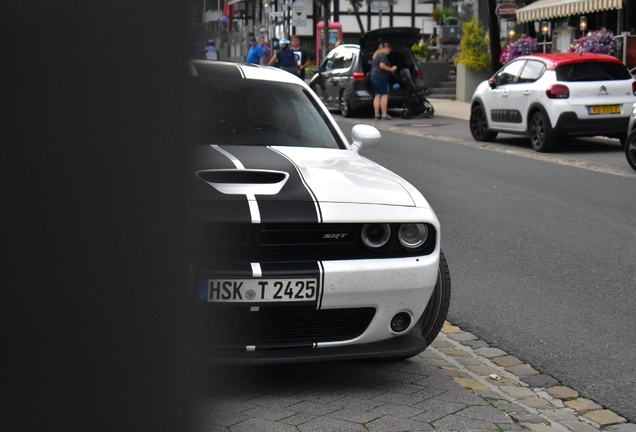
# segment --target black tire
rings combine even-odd
[[[353,110],[350,105],[348,96],[345,90],[342,90],[340,94],[339,101],[340,110],[343,117],[347,118],[352,117],[353,114]]]
[[[633,130],[628,136],[625,143],[624,147],[626,158],[628,162],[632,169],[636,170],[636,130]]]
[[[549,152],[553,150],[555,146],[555,141],[551,134],[551,126],[549,120],[543,112],[537,111],[532,117],[530,123],[530,138],[533,149],[538,152]]]
[[[404,109],[400,114],[400,116],[404,119],[410,119],[413,117],[413,113],[408,109]]]
[[[483,108],[481,105],[476,105],[471,111],[469,122],[470,130],[472,135],[475,140],[481,142],[494,140],[497,136],[498,132],[489,131],[487,118]]]
[[[627,139],[627,134],[624,134],[617,136],[617,139],[619,139],[621,146],[621,147],[625,148],[625,146]]]
[[[423,315],[422,330],[422,334],[428,345],[433,342],[439,333],[446,319],[449,308],[451,295],[451,279],[448,265],[444,254],[440,251],[440,259],[438,277],[436,285]]]

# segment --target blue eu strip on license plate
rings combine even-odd
[[[199,300],[206,302],[232,302],[239,303],[262,302],[286,302],[315,301],[317,297],[318,283],[316,278],[302,278],[260,279],[205,279],[200,281],[199,288]]]

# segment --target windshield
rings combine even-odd
[[[345,148],[335,130],[319,107],[317,102],[304,87],[294,84],[235,78],[214,77],[210,79],[204,78],[196,78],[195,94],[196,108],[194,116],[199,134],[198,144],[253,145],[268,145],[327,148]]]

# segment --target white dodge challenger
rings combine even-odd
[[[192,194],[190,213],[195,228],[196,256],[192,266],[197,315],[197,353],[201,360],[240,363],[273,363],[366,358],[406,358],[420,353],[436,337],[445,319],[450,301],[450,274],[441,250],[439,220],[423,196],[404,179],[359,154],[360,148],[377,144],[381,136],[377,129],[368,125],[354,125],[350,143],[325,107],[306,84],[293,75],[277,69],[210,61],[192,61],[194,118],[197,143],[191,168]]]

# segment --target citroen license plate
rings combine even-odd
[[[621,105],[601,105],[599,106],[588,106],[587,109],[589,115],[612,114],[621,114]]]
[[[251,279],[207,279],[201,281],[200,297],[202,301],[211,302],[241,302],[245,303],[256,302],[286,302],[315,301],[317,297],[318,285],[317,278],[309,278]]]

